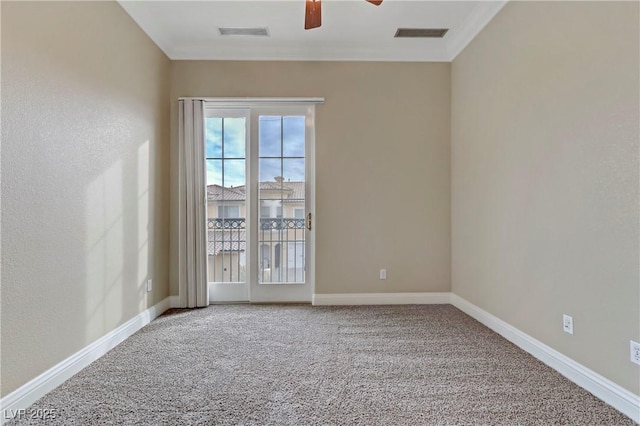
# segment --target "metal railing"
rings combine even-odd
[[[258,243],[259,251],[259,283],[294,282],[304,282],[305,234],[306,223],[304,218],[261,218],[259,225]],[[229,283],[244,282],[246,278],[244,274],[246,269],[246,218],[208,218],[207,223],[208,236],[207,241],[207,249],[210,261],[209,266],[209,281]]]
[[[305,218],[260,218],[260,230],[302,229],[305,228]],[[207,229],[211,230],[246,229],[246,218],[209,218],[207,221]]]

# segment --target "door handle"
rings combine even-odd
[[[308,213],[307,218],[307,228],[310,232],[312,228],[312,213]]]

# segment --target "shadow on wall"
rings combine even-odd
[[[150,228],[154,229],[154,219],[150,212],[151,205],[149,184],[151,171],[150,162],[150,144],[148,140],[138,147],[137,158],[127,158],[128,165],[123,167],[124,159],[118,159],[87,186],[85,197],[86,203],[86,247],[85,258],[86,280],[85,310],[86,326],[85,335],[87,343],[97,339],[107,330],[113,329],[130,318],[130,314],[124,312],[125,307],[130,306],[140,312],[152,304],[151,293],[147,292],[147,280],[152,278],[150,272],[154,270]],[[132,188],[136,188],[136,198],[133,197]]]
[[[6,395],[167,296],[168,212],[167,177],[161,171],[167,167],[169,60],[115,2],[2,2],[2,242],[3,256],[12,261],[3,263],[2,310],[2,396]],[[148,294],[144,284],[153,272],[154,291]]]

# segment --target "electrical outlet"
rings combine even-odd
[[[630,343],[630,358],[631,362],[635,363],[640,365],[640,343],[631,340]]]
[[[565,314],[564,316],[563,314],[563,330],[567,333],[573,335],[573,318],[570,316]]]
[[[387,270],[385,269],[380,269],[379,274],[379,279],[382,280],[386,280],[387,278]]]
[[[152,290],[152,279],[148,279],[146,284],[146,288],[147,292],[151,292]]]

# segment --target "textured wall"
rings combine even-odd
[[[639,4],[635,2],[512,2],[507,5],[452,64],[452,290],[457,294],[637,394],[640,394],[640,367],[629,362],[629,339],[640,341],[639,244]],[[574,316],[574,336],[562,332],[562,313]]]
[[[181,96],[238,97],[275,97],[316,96],[325,98],[327,103],[316,107],[316,293],[419,292],[450,291],[450,200],[449,169],[450,63],[248,62],[173,61],[172,66],[172,150],[177,146],[176,113],[177,98]],[[172,263],[172,294],[177,294],[176,265]],[[378,280],[378,269],[388,268],[388,280]]]
[[[2,397],[168,295],[168,113],[169,61],[115,2],[2,2],[2,282],[1,329]],[[154,278],[154,291],[146,294],[144,284],[147,277]]]

